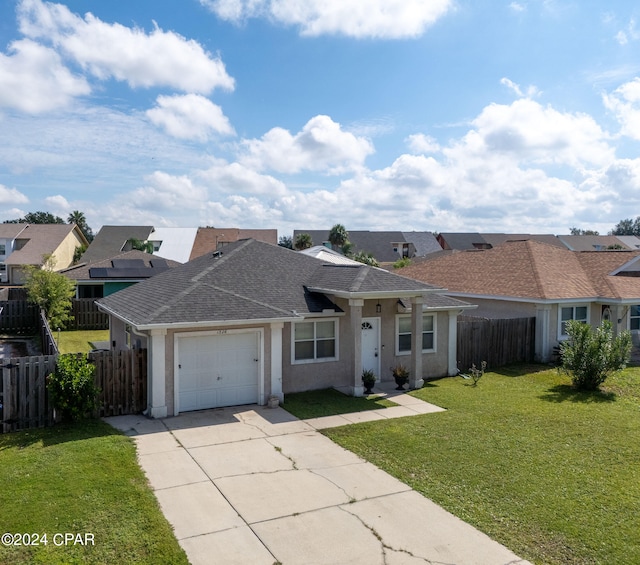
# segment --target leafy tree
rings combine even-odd
[[[572,319],[566,326],[569,339],[561,344],[562,371],[570,376],[575,387],[579,390],[597,390],[602,383],[612,374],[625,368],[629,360],[632,344],[630,331],[624,331],[614,338],[611,321],[605,320],[598,329],[593,330],[590,325]]]
[[[63,219],[48,212],[38,211],[34,212],[29,212],[22,218],[11,220],[7,220],[3,223],[19,223],[42,224],[63,224],[65,223]]]
[[[73,354],[61,354],[58,359],[55,371],[47,379],[47,387],[53,406],[60,411],[62,421],[77,421],[92,415],[97,406],[97,397],[99,390],[94,383],[94,374],[95,366],[89,362],[86,356]]]
[[[336,250],[341,249],[348,241],[349,236],[347,231],[343,224],[335,224],[331,229],[328,236],[328,240],[332,246]]]
[[[361,263],[372,266],[376,267],[380,266],[378,262],[375,258],[372,253],[363,251],[359,251],[351,256],[352,259]]]
[[[293,249],[293,240],[291,236],[281,236],[278,242],[278,246],[281,246],[289,249]]]
[[[634,220],[630,219],[626,219],[619,221],[614,228],[610,233],[610,235],[633,235],[640,236],[640,215]]]
[[[570,230],[570,234],[573,235],[589,235],[596,236],[600,235],[598,231],[593,230],[583,229],[575,227],[571,227]]]
[[[81,211],[75,210],[69,214],[67,219],[67,223],[72,224],[76,224],[80,229],[88,241],[91,242],[94,237],[92,229],[88,225],[85,216]]]
[[[313,243],[310,234],[306,233],[302,233],[297,235],[294,244],[294,248],[297,250],[303,250],[312,247]]]
[[[32,265],[25,267],[26,276],[25,285],[29,302],[35,303],[43,310],[51,328],[61,327],[70,318],[69,313],[72,306],[72,299],[75,294],[75,287],[73,282],[62,274],[54,272],[55,260],[51,255],[44,255],[42,269]]]

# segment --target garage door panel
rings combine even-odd
[[[191,336],[178,339],[179,386],[179,412],[185,411],[253,403],[257,403],[260,367],[259,358],[259,332],[247,332],[236,334]]]

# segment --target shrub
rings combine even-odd
[[[94,367],[84,355],[70,354],[61,354],[58,359],[55,372],[48,376],[47,386],[51,401],[54,407],[60,414],[63,421],[76,421],[92,415],[97,406],[97,396],[100,391],[94,384]]]
[[[614,338],[611,322],[605,320],[595,331],[587,324],[572,320],[567,323],[567,332],[569,339],[560,346],[562,363],[561,370],[570,375],[574,386],[580,390],[596,390],[612,374],[626,367],[629,360],[632,345],[630,332],[624,331]]]

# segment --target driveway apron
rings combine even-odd
[[[395,417],[393,408],[362,414],[301,421],[284,410],[252,405],[187,413],[160,421],[139,416],[106,417],[107,422],[135,438],[139,461],[176,536],[193,565],[275,565],[343,565],[414,565],[431,563],[492,565],[527,564],[512,552],[373,465],[332,442],[317,429],[372,419]],[[407,396],[392,399],[402,405],[394,412],[398,417],[442,410]]]

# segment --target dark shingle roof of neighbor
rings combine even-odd
[[[130,251],[121,253],[113,257],[91,263],[81,263],[60,272],[70,279],[78,281],[83,281],[99,278],[113,278],[114,273],[113,269],[120,269],[124,268],[129,269],[136,267],[145,270],[137,277],[131,272],[121,278],[148,278],[158,274],[168,268],[172,268],[181,264],[175,261],[165,259],[161,257],[137,250]],[[96,269],[109,269],[112,271],[106,276],[102,277],[97,275]],[[136,264],[130,262],[135,260]]]
[[[101,228],[81,258],[82,262],[90,262],[101,261],[114,256],[122,252],[127,241],[131,239],[136,239],[142,241],[146,241],[153,230],[153,226],[132,226],[106,225]]]
[[[352,251],[357,252],[363,251],[370,253],[381,263],[395,262],[401,257],[393,248],[393,243],[413,243],[419,256],[425,255],[431,252],[441,250],[440,246],[432,233],[428,232],[375,231],[358,230],[349,232],[349,241],[353,244]],[[310,235],[314,245],[321,245],[328,240],[329,230],[294,230],[293,235],[294,242],[298,234],[306,233]]]
[[[252,240],[244,240],[226,246],[221,254],[208,254],[97,301],[105,309],[136,326],[185,324],[247,320],[279,319],[329,310],[341,311],[326,295],[311,290],[319,284],[336,291],[400,291],[419,294],[433,292],[437,287],[363,265],[359,267],[329,265],[318,259],[281,247]],[[451,301],[452,307],[463,302],[442,298]]]

